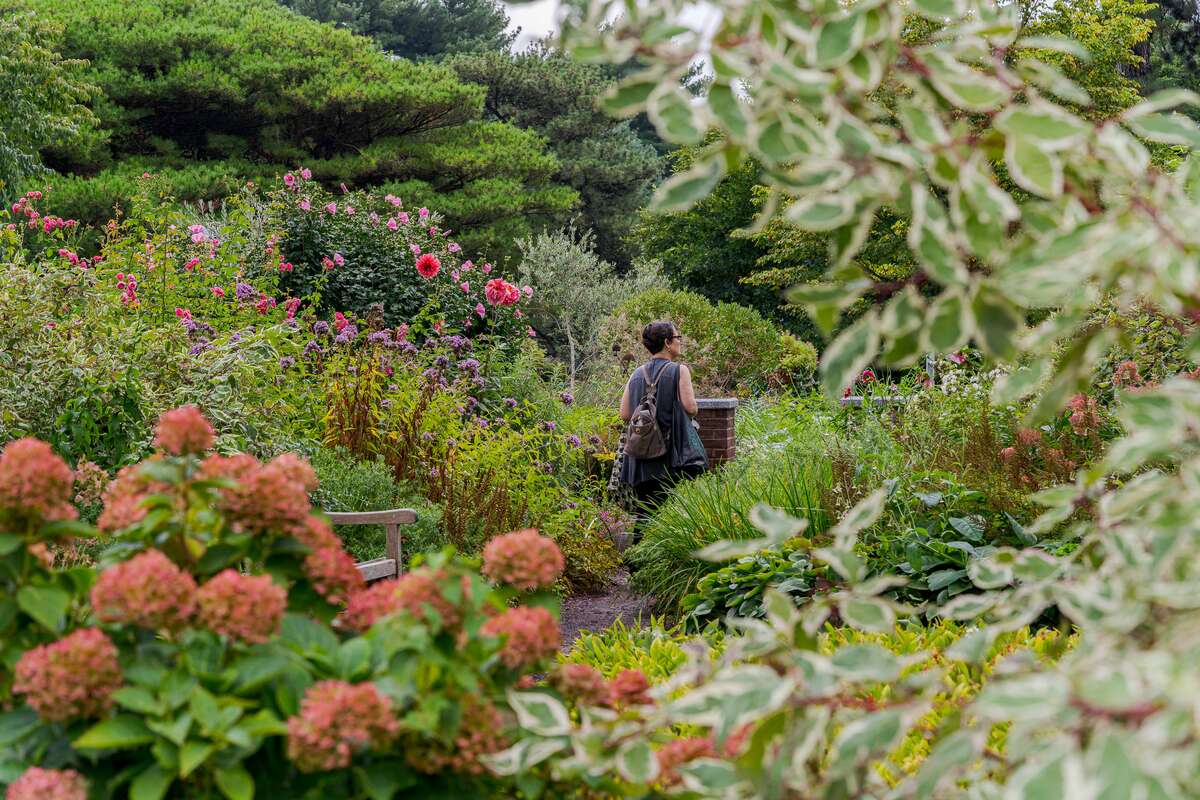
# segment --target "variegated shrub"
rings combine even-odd
[[[1181,90],[1160,93],[1106,122],[1084,120],[1085,93],[1048,62],[1059,54],[1087,58],[1073,41],[1021,37],[1019,3],[990,0],[728,0],[719,4],[720,22],[698,31],[683,0],[624,2],[570,2],[564,41],[582,59],[643,64],[607,97],[610,110],[625,115],[646,111],[663,136],[680,144],[710,142],[690,170],[669,180],[657,195],[660,209],[685,209],[745,158],[754,156],[773,195],[759,222],[778,216],[831,238],[832,266],[825,282],[796,288],[793,295],[827,331],[859,297],[876,301],[826,349],[821,365],[824,388],[834,394],[871,361],[906,367],[926,352],[949,352],[970,341],[991,358],[1015,366],[993,395],[1004,402],[1033,395],[1034,417],[1055,412],[1081,387],[1118,335],[1089,314],[1102,301],[1124,310],[1143,303],[1178,317],[1200,314],[1200,161],[1189,157],[1171,172],[1158,167],[1200,144],[1200,127],[1174,110],[1198,98]],[[551,692],[515,695],[528,736],[496,761],[499,768],[514,773],[553,757],[553,771],[636,795],[653,786],[705,797],[1183,798],[1200,796],[1200,714],[1194,701],[1200,680],[1200,524],[1200,384],[1180,378],[1119,398],[1124,434],[1095,467],[1079,472],[1075,484],[1043,491],[1041,528],[1076,525],[1082,545],[1067,557],[1007,549],[972,565],[971,577],[981,592],[926,611],[979,625],[939,659],[976,662],[1000,632],[1016,630],[1052,608],[1079,631],[1078,644],[1053,665],[1018,656],[1007,660],[976,699],[930,734],[936,743],[918,773],[893,787],[875,766],[926,711],[939,684],[936,670],[905,675],[906,660],[870,644],[821,655],[814,635],[835,610],[843,622],[867,630],[888,630],[901,610],[881,595],[894,579],[868,577],[854,549],[856,533],[879,516],[882,492],[857,505],[813,555],[843,576],[845,587],[799,611],[782,595],[767,596],[768,620],[745,622],[714,668],[701,656],[658,693],[659,704],[622,708],[583,708],[575,718]],[[908,219],[908,241],[921,270],[909,280],[880,286],[865,278],[854,262],[877,210],[886,207]],[[796,535],[801,524],[759,508],[763,541],[709,547],[710,558],[727,557]],[[694,99],[678,81],[698,55],[709,58],[715,79],[705,96]],[[712,732],[708,743],[660,748],[681,723]],[[902,35],[909,13],[934,32],[916,43]],[[1003,753],[987,745],[995,723],[1010,723]],[[891,682],[885,702],[863,702],[867,685]]]

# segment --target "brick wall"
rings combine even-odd
[[[696,418],[700,426],[700,436],[713,467],[733,459],[736,454],[735,419],[738,402],[735,398],[718,398],[716,399],[697,399],[699,409]]]

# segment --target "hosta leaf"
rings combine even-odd
[[[1056,198],[1062,193],[1063,169],[1059,158],[1043,149],[1034,141],[1023,137],[1009,136],[1006,141],[1005,161],[1012,179],[1020,186],[1030,192],[1046,198]]]
[[[660,212],[669,212],[684,211],[690,208],[697,202],[707,196],[725,175],[725,159],[710,156],[694,163],[688,170],[674,175],[662,184],[656,192],[653,201],[653,210]]]
[[[874,312],[869,312],[844,331],[825,351],[821,360],[822,385],[826,394],[830,397],[840,396],[844,387],[851,385],[860,372],[867,366],[878,351],[879,342],[878,317]]]

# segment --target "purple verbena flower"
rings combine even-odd
[[[285,370],[290,368],[294,366],[296,362],[294,357],[289,356],[285,356],[280,358],[279,363],[280,367]]]
[[[258,298],[259,294],[257,290],[249,284],[238,282],[235,288],[235,296],[240,301],[246,301]]]
[[[323,320],[319,320],[313,324],[312,329],[315,334],[322,335],[327,334],[329,330],[329,323]]]

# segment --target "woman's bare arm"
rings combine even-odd
[[[627,381],[620,403],[620,416],[623,421],[627,422],[631,419],[632,413],[630,398],[630,393],[629,384]]]
[[[698,411],[698,405],[695,398],[694,389],[689,368],[685,365],[681,364],[679,368],[679,398],[682,406],[687,413],[691,416],[695,416]]]

